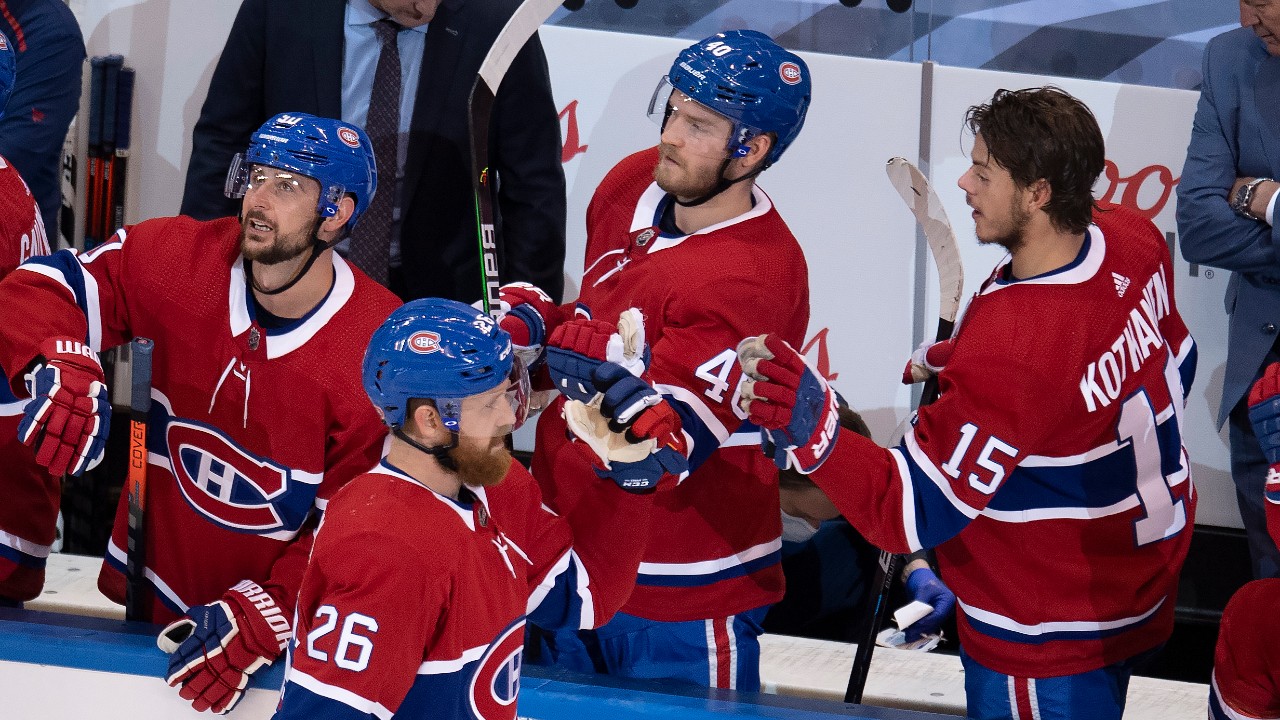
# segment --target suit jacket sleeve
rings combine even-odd
[[[561,159],[562,147],[558,114],[552,95],[546,59],[539,39],[536,33],[513,62],[499,89],[491,125],[491,146],[499,180],[499,206],[504,236],[504,281],[525,281],[542,288],[557,302],[562,301],[565,248],[566,187]]]
[[[250,136],[265,118],[264,79],[266,20],[265,0],[245,0],[240,8],[214,72],[206,99],[193,132],[192,147],[180,213],[203,220],[236,215],[240,203],[225,197],[223,189],[227,171],[234,155],[247,147]]]
[[[1275,272],[1280,269],[1280,256],[1277,252],[1280,236],[1276,228],[1236,215],[1228,205],[1230,189],[1238,176],[1268,173],[1267,167],[1249,167],[1264,162],[1261,158],[1242,158],[1242,119],[1245,114],[1257,112],[1253,107],[1242,107],[1241,88],[1230,87],[1233,75],[1240,73],[1252,83],[1252,73],[1234,66],[1237,61],[1249,60],[1244,53],[1233,53],[1228,38],[1221,36],[1206,46],[1203,64],[1203,83],[1182,175],[1178,187],[1177,219],[1183,256],[1190,262],[1205,264],[1238,272]]]

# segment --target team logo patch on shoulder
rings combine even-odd
[[[337,132],[339,138],[343,143],[352,148],[360,148],[359,134],[353,129],[345,126],[339,128]]]
[[[796,63],[787,61],[781,64],[779,68],[779,74],[784,83],[791,85],[798,84],[802,79],[802,72],[800,68]]]
[[[413,352],[420,354],[428,354],[433,353],[439,350],[439,346],[440,336],[436,333],[428,331],[420,331],[412,335],[408,341],[408,348]]]
[[[489,646],[479,663],[471,680],[469,691],[471,708],[477,719],[484,720],[513,720],[516,716],[516,706],[519,690],[525,623],[523,618],[519,618],[501,632]]]

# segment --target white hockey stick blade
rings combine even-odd
[[[902,157],[893,157],[886,163],[886,172],[890,181],[921,226],[937,267],[940,293],[940,318],[953,323],[958,313],[963,287],[963,266],[955,236],[942,204],[926,178],[917,167]]]
[[[525,0],[515,11],[498,35],[483,61],[478,73],[495,97],[502,81],[514,58],[538,29],[564,0]]]

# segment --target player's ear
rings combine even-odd
[[[327,218],[320,225],[320,231],[327,233],[336,233],[347,223],[355,209],[355,201],[349,194],[344,196],[337,202],[337,212],[333,217]]]
[[[744,144],[748,149],[748,154],[740,159],[745,170],[750,171],[757,169],[765,162],[776,140],[775,136],[771,133],[760,133]]]
[[[1027,197],[1031,206],[1029,209],[1039,210],[1049,203],[1052,197],[1052,190],[1048,180],[1041,178],[1032,182],[1027,188]]]
[[[439,444],[437,440],[441,435],[447,435],[448,431],[438,410],[433,403],[421,400],[412,400],[410,403],[406,430],[410,431],[413,435],[425,440],[430,444]]]

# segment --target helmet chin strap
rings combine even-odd
[[[310,234],[312,242],[310,255],[300,269],[288,282],[277,288],[268,290],[260,285],[252,274],[253,261],[246,258],[244,264],[246,274],[252,287],[255,292],[263,295],[272,296],[285,292],[294,286],[306,275],[322,252],[334,246],[339,240],[331,242],[326,242],[319,239],[318,232],[321,221],[317,220],[314,224]]]
[[[757,168],[738,178],[731,180],[725,179],[725,173],[734,157],[730,156],[723,161],[717,174],[718,178],[717,183],[711,191],[699,197],[686,201],[678,198],[674,198],[675,203],[682,207],[697,207],[714,198],[735,184],[756,177],[767,167],[767,163],[763,163]]]
[[[392,430],[394,436],[402,440],[421,452],[433,456],[444,469],[453,472],[457,472],[457,463],[450,453],[453,448],[457,447],[458,441],[458,432],[450,431],[450,442],[446,445],[426,446],[409,436],[399,425]]]

